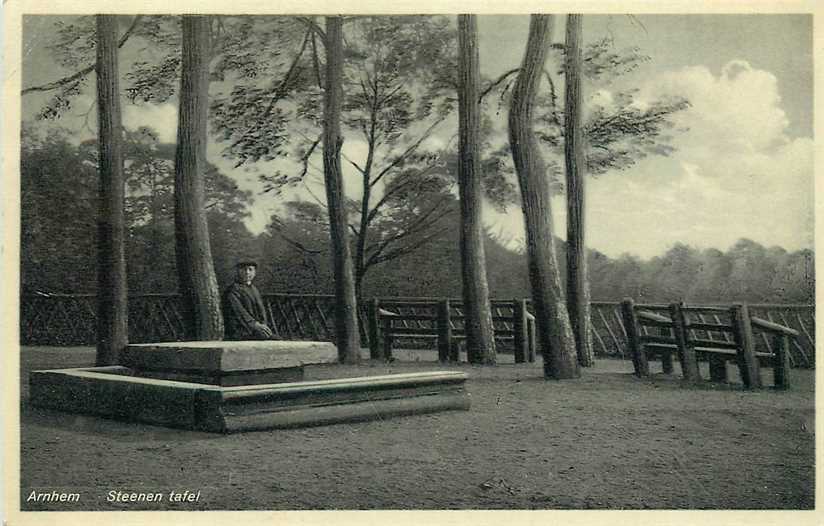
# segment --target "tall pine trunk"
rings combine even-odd
[[[495,364],[496,353],[486,271],[483,227],[481,218],[483,197],[479,157],[479,132],[480,128],[479,89],[480,79],[477,40],[477,23],[475,15],[458,15],[458,57],[459,149],[459,165],[458,169],[461,216],[461,234],[460,239],[467,352],[469,363]]]
[[[576,340],[578,361],[583,366],[588,367],[594,364],[592,340],[590,329],[590,290],[587,270],[585,232],[585,160],[581,113],[581,84],[582,52],[580,43],[582,36],[582,17],[578,14],[567,15],[565,54],[565,149],[567,212],[567,285],[566,296],[571,325]]]
[[[348,237],[346,212],[343,205],[344,190],[340,158],[340,153],[343,141],[340,130],[341,104],[342,100],[343,60],[342,17],[329,15],[326,19],[326,82],[324,96],[324,115],[323,146],[324,176],[329,216],[336,299],[335,313],[336,317],[336,344],[338,348],[339,360],[344,363],[357,363],[360,357],[360,345],[357,318],[357,307],[354,276]]]
[[[191,338],[198,340],[220,340],[223,336],[223,320],[220,305],[220,295],[214,270],[205,210],[204,180],[207,169],[206,159],[210,40],[209,18],[202,16],[183,16],[182,67],[176,154],[175,159],[175,185],[174,192],[175,214],[176,257],[180,288],[184,301],[184,306]]]
[[[96,18],[97,46],[96,50],[97,58],[98,134],[99,148],[99,189],[97,291],[97,332],[96,363],[99,367],[118,364],[120,352],[128,343],[127,281],[125,255],[125,226],[124,203],[125,197],[122,126],[119,96],[117,22],[114,16],[99,14]]]
[[[509,116],[509,139],[521,192],[526,231],[526,245],[532,294],[536,317],[536,333],[543,352],[545,378],[564,379],[577,377],[580,373],[576,355],[575,342],[561,286],[553,237],[550,182],[533,134],[532,127],[535,100],[545,62],[547,48],[549,44],[552,19],[551,15],[532,15],[524,59],[513,91]]]

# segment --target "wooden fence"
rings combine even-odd
[[[20,297],[20,340],[22,345],[94,345],[96,329],[94,294],[27,294]],[[273,328],[279,339],[330,340],[334,339],[334,296],[328,295],[263,294]],[[173,294],[143,294],[131,296],[129,300],[129,334],[131,342],[172,341],[186,339],[179,295]],[[787,326],[799,332],[799,337],[792,340],[790,358],[795,367],[815,367],[815,307],[809,305],[752,304],[748,307],[752,315]],[[627,352],[627,336],[621,317],[619,302],[592,302],[593,345],[597,356],[632,358]],[[361,306],[359,313],[361,336],[364,347],[369,345],[367,305]],[[756,344],[758,352],[772,352],[770,338],[757,336]],[[394,302],[437,301],[439,298],[385,298]],[[713,321],[710,316],[703,321]]]

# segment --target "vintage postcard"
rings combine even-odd
[[[505,522],[818,523],[816,364],[816,111],[821,25],[814,2],[573,2],[275,3],[48,3],[8,1],[4,6],[3,109],[2,297],[4,454],[3,521],[9,525],[101,522],[210,524],[221,520],[278,523],[500,523]]]

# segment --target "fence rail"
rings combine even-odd
[[[24,294],[20,302],[20,339],[22,345],[94,345],[96,332],[95,296],[88,294]],[[284,339],[332,341],[334,337],[334,299],[333,295],[268,293],[263,295],[272,326],[278,338]],[[178,294],[144,294],[129,296],[129,337],[131,342],[172,341],[185,339],[181,300]],[[752,315],[766,321],[790,327],[800,334],[792,339],[790,358],[795,367],[815,367],[815,307],[809,305],[752,304],[748,306]],[[592,302],[591,318],[594,350],[597,356],[631,358],[627,351],[627,334],[621,317],[620,302]],[[694,327],[726,323],[719,305],[707,305],[686,313]],[[428,315],[424,307],[446,298],[380,298],[380,304],[392,309],[402,308]],[[361,341],[365,347],[369,345],[368,303],[359,307]],[[714,331],[710,328],[695,329],[695,338],[725,339],[723,331]],[[760,334],[755,343],[758,352],[772,352],[773,341]],[[512,300],[493,300],[493,304],[502,306],[492,315],[506,317],[512,314],[504,309]],[[645,310],[657,313],[666,312],[667,305],[644,305]],[[460,299],[450,299],[457,320],[462,312]],[[649,328],[644,327],[645,334],[650,335]]]

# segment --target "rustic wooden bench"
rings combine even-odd
[[[400,338],[417,339],[435,339],[440,362],[459,361],[460,343],[467,338],[462,322],[465,317],[462,311],[460,302],[451,300],[427,301],[373,300],[369,310],[369,326],[370,356],[375,359],[391,360],[394,343]],[[536,344],[534,318],[527,310],[525,299],[518,299],[507,302],[495,301],[492,306],[495,338],[499,341],[512,341],[515,363],[534,362],[536,357]]]
[[[751,315],[746,304],[737,304],[730,307],[702,306],[687,306],[682,303],[675,303],[668,305],[636,305],[630,298],[622,302],[621,309],[636,376],[649,376],[649,358],[660,357],[663,373],[672,374],[674,357],[679,358],[683,378],[688,381],[697,382],[702,380],[698,368],[698,358],[705,359],[709,362],[710,380],[716,382],[728,382],[727,363],[731,361],[737,364],[743,384],[748,388],[757,388],[762,386],[760,371],[761,366],[772,367],[775,388],[787,390],[790,386],[790,337],[798,337],[798,331]],[[752,327],[773,335],[774,353],[756,352]],[[702,315],[710,315],[715,319],[715,323],[707,323]],[[725,323],[720,320],[720,315],[728,318],[730,322]],[[649,328],[658,329],[658,334],[651,334]],[[706,337],[698,337],[702,330]]]

